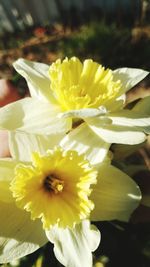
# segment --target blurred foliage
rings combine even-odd
[[[68,56],[69,57],[76,55],[81,58],[90,58],[94,59],[99,62],[101,62],[107,66],[111,67],[117,64],[114,62],[117,61],[117,54],[120,54],[121,50],[122,47],[124,50],[124,43],[129,41],[130,35],[130,31],[127,29],[123,29],[119,30],[115,24],[113,24],[109,26],[104,23],[93,23],[88,26],[83,26],[80,31],[80,32],[75,34],[71,37],[66,39],[67,40],[63,40],[60,46],[60,50],[63,51],[63,54]]]
[[[107,24],[103,21],[97,21],[82,26],[72,31],[69,27],[64,29],[62,25],[58,25],[34,28],[31,28],[23,32],[18,32],[1,37],[0,42],[0,77],[12,78],[14,71],[12,65],[13,61],[20,57],[49,64],[59,58],[75,56],[79,57],[81,60],[87,58],[92,58],[97,61],[102,63],[105,66],[111,68],[116,68],[125,66],[145,69],[150,70],[150,26],[146,25],[147,26],[136,27],[118,26],[115,23]]]
[[[62,52],[62,56],[66,56],[70,57],[75,55],[81,58],[92,58],[106,66],[106,67],[115,68],[123,66],[132,67],[137,67],[145,69],[150,69],[150,63],[148,59],[150,56],[150,36],[148,36],[144,33],[134,33],[131,28],[118,28],[116,24],[107,25],[104,21],[100,23],[92,23],[88,26],[83,26],[79,32],[75,33],[67,38],[58,43],[59,50]]]

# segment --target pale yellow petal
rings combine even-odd
[[[31,155],[33,151],[39,152],[40,154],[44,155],[48,149],[52,149],[59,144],[60,140],[64,137],[64,134],[62,133],[47,135],[36,135],[34,134],[17,131],[12,131],[10,132],[9,133],[9,145],[11,154],[14,159],[21,161],[31,161]]]
[[[110,146],[110,144],[106,143],[104,140],[99,137],[90,129],[86,123],[83,123],[78,127],[65,136],[60,143],[60,147],[61,146],[66,150],[76,150],[79,154],[83,154],[85,153],[87,158],[90,162],[93,165],[98,164],[103,161],[106,157]]]
[[[92,108],[84,108],[76,110],[71,110],[64,112],[59,115],[59,117],[64,118],[72,117],[73,118],[81,118],[85,119],[83,118],[95,117],[105,115],[107,111],[105,107],[104,106],[100,106],[100,107],[96,109]]]
[[[8,202],[12,202],[13,200],[12,195],[9,189],[10,183],[10,182],[13,178],[14,173],[14,169],[17,163],[17,162],[14,161],[10,159],[1,159],[0,162],[0,201]]]
[[[54,252],[56,257],[64,266],[69,267],[81,267],[85,266],[87,267],[91,267],[93,266],[92,253],[98,246],[100,242],[100,233],[98,229],[93,225],[90,225],[90,222],[86,220],[81,223],[76,225],[73,229],[68,229],[70,228],[63,229],[56,227],[52,228],[51,230],[46,232],[48,238],[54,245]]]
[[[145,114],[139,110],[137,113],[137,111],[133,109],[134,110],[123,110],[119,112],[113,113],[111,113],[108,117],[113,121],[111,122],[115,125],[124,126],[130,127],[128,128],[131,129],[136,130],[143,131],[146,133],[150,133],[150,116],[147,114]],[[150,105],[150,102],[149,103]]]
[[[90,128],[101,138],[106,142],[111,143],[127,144],[132,145],[138,144],[144,142],[146,139],[146,135],[135,126],[136,127],[125,126],[109,124],[110,125],[101,125],[101,120],[98,118],[94,118],[86,120]]]
[[[91,199],[95,204],[95,209],[91,213],[91,220],[95,221],[106,220],[112,220],[116,219],[126,221],[129,219],[131,214],[136,208],[139,204],[141,198],[141,194],[139,188],[133,180],[127,175],[115,167],[107,164],[103,164],[99,169],[99,174],[97,180],[97,184],[93,186],[93,190],[91,195]]]
[[[42,227],[41,223],[38,221],[31,221],[28,213],[22,210],[17,208],[14,203],[9,204],[7,203],[0,202],[0,212],[1,216],[0,225],[0,263],[5,263],[15,259],[20,258],[33,252],[43,245],[47,242],[47,239],[43,230]]]
[[[132,88],[134,86],[144,79],[149,73],[150,72],[140,69],[132,68],[128,68],[124,67],[126,68],[119,68],[113,71],[113,75],[114,81],[120,80],[123,86],[124,92],[126,92]]]
[[[53,101],[54,98],[53,93],[50,89],[50,79],[48,74],[49,66],[45,64],[37,62],[31,61],[21,58],[19,59],[13,63],[13,65],[17,72],[21,75],[26,79],[31,96],[35,98]]]
[[[65,133],[71,126],[71,121],[66,119],[60,119],[58,118],[58,114],[60,111],[59,107],[43,101],[39,101],[38,99],[33,99],[29,97],[24,99],[23,99],[10,104],[0,109],[0,128],[4,129],[13,130],[18,130],[25,131],[30,133],[45,134],[54,134],[63,132]]]

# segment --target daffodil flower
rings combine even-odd
[[[10,131],[10,151],[13,158],[0,160],[0,212],[1,216],[0,227],[0,263],[5,263],[24,256],[33,252],[49,241],[54,244],[54,253],[58,260],[66,267],[92,267],[92,252],[98,247],[100,240],[100,234],[96,226],[90,224],[90,221],[110,220],[117,219],[127,221],[133,211],[137,206],[140,200],[141,196],[139,188],[131,178],[120,170],[110,164],[110,159],[106,157],[101,163],[98,163],[98,158],[92,151],[92,144],[90,149],[85,145],[72,136],[72,132],[65,136],[53,150],[49,149],[51,146],[51,139],[44,135],[38,136],[21,132],[16,132]]]
[[[136,144],[143,142],[146,138],[146,134],[150,132],[150,117],[148,113],[150,105],[148,104],[146,111],[138,110],[129,110],[124,108],[125,98],[125,93],[148,75],[148,72],[140,69],[128,68],[121,68],[114,70],[106,69],[99,64],[90,59],[85,60],[82,64],[75,56],[70,59],[66,58],[62,61],[59,59],[50,66],[40,63],[28,61],[24,59],[18,59],[14,64],[15,69],[26,79],[30,91],[31,97],[10,104],[0,109],[0,127],[4,129],[13,130],[17,129],[31,133],[42,134],[63,134],[76,127],[81,124],[85,124],[86,128],[91,128],[93,132],[105,141],[109,143]]]

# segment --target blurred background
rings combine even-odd
[[[26,59],[50,64],[58,58],[76,56],[83,60],[87,58],[91,58],[109,68],[129,67],[140,68],[150,71],[150,0],[0,0],[0,78],[4,81],[0,85],[0,91],[4,85],[11,87],[11,94],[15,87],[20,98],[25,96],[28,92],[28,88],[24,79],[16,73],[12,66],[13,62],[20,57],[26,58]],[[138,210],[133,214],[131,220],[128,224],[117,222],[104,222],[97,224],[102,234],[102,240],[99,248],[94,255],[94,259],[95,267],[150,267],[150,214],[149,209],[146,205],[142,204]],[[139,148],[138,152],[128,155],[122,162],[119,154],[122,148],[114,147],[115,154],[114,163],[116,158],[118,166],[132,176],[139,184],[143,192],[147,195],[150,190],[150,176],[149,172],[150,166],[150,146],[148,141],[145,148]],[[16,261],[4,266],[31,267],[53,267],[61,266],[55,259],[53,253],[53,248],[49,243],[48,245],[20,261]],[[150,78],[148,77],[127,94],[127,105],[150,94]],[[0,99],[0,107],[3,105]]]
[[[82,59],[91,57],[108,67],[114,68],[123,66],[144,68],[145,69],[150,69],[150,1],[148,0],[57,0],[0,0],[0,77],[11,77],[12,73],[12,62],[19,57],[24,57],[31,60],[41,61],[49,64],[57,58],[76,55]]]

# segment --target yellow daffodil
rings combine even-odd
[[[71,59],[66,58],[62,61],[59,59],[50,66],[41,63],[33,62],[22,59],[17,60],[14,64],[15,69],[26,79],[30,91],[31,97],[10,104],[0,109],[0,128],[11,130],[17,129],[31,133],[42,134],[63,134],[76,127],[81,124],[85,124],[87,128],[91,128],[93,132],[105,141],[109,143],[136,144],[143,142],[146,138],[145,134],[150,132],[150,107],[149,103],[150,97],[141,101],[148,107],[143,110],[136,110],[136,108],[129,110],[124,107],[125,97],[125,93],[148,75],[148,72],[140,69],[124,68],[120,68],[113,71],[104,67],[90,59],[85,60],[83,63],[76,57],[69,58]]]
[[[100,164],[98,156],[94,152],[96,148],[87,148],[86,141],[80,144],[79,133],[76,128],[75,131],[71,132],[60,141],[58,146],[53,149],[49,149],[51,146],[51,138],[43,135],[26,134],[20,131],[16,132],[10,132],[10,151],[13,158],[0,160],[0,212],[1,216],[0,227],[0,263],[5,263],[24,256],[36,250],[50,240],[54,245],[54,252],[58,260],[66,267],[92,267],[92,252],[98,247],[100,240],[100,234],[98,230],[95,226],[90,224],[90,221],[111,220],[116,219],[127,221],[133,211],[137,206],[141,197],[140,190],[133,180],[127,175],[115,167],[111,165],[109,158],[105,158]],[[92,139],[88,142],[95,142],[95,138]],[[77,138],[73,138],[76,132]]]

